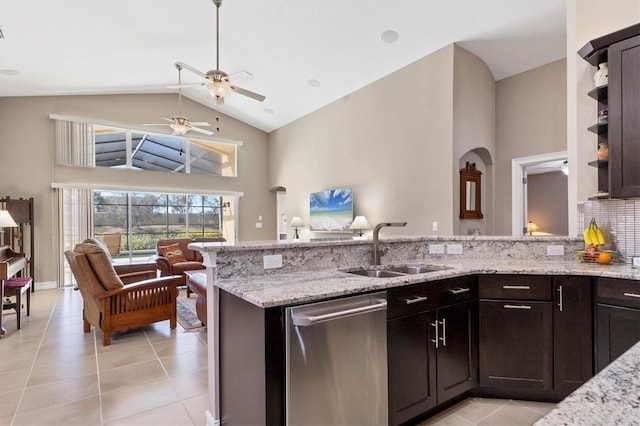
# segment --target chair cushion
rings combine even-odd
[[[184,262],[187,260],[182,251],[180,245],[176,243],[177,244],[173,244],[166,246],[159,246],[158,249],[161,255],[167,259],[172,265],[179,262]]]
[[[111,261],[112,261],[112,257],[104,241],[101,239],[94,237],[83,240],[83,243],[95,244],[96,245],[103,249],[108,256],[110,260]]]
[[[195,270],[205,269],[206,268],[203,263],[192,261],[188,261],[184,262],[178,262],[172,265],[172,274],[180,274],[186,271]]]
[[[118,276],[114,269],[110,258],[107,252],[98,245],[93,243],[84,242],[79,244],[75,248],[76,252],[84,254],[89,262],[90,265],[103,288],[108,291],[119,288],[122,288],[124,285]]]

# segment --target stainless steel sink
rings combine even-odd
[[[360,269],[348,271],[343,271],[349,273],[368,277],[383,278],[396,277],[426,273],[449,269],[448,267],[428,265],[403,265],[399,266],[390,266],[377,269]]]
[[[363,276],[381,278],[397,277],[405,275],[405,274],[388,270],[356,270],[354,271],[349,271],[349,273]]]
[[[410,275],[417,274],[427,273],[447,269],[446,267],[430,266],[414,266],[404,265],[406,266],[389,267],[384,270],[389,271],[397,272]]]

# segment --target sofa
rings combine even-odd
[[[207,304],[206,300],[207,296],[207,277],[204,272],[200,273],[191,274],[188,280],[188,288],[197,296],[195,308],[198,319],[205,325],[207,324]]]
[[[157,254],[155,260],[161,276],[181,275],[182,276],[180,285],[184,286],[187,282],[184,272],[196,270],[205,269],[202,256],[200,252],[188,248],[188,245],[193,242],[222,242],[227,241],[223,238],[203,237],[197,238],[180,238],[162,239],[157,242],[156,247]],[[191,293],[189,288],[187,296]]]

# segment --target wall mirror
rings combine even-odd
[[[481,211],[481,180],[482,172],[478,171],[475,163],[466,162],[466,167],[460,170],[460,210],[459,219],[482,219],[483,215]]]

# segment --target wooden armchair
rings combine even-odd
[[[124,285],[117,274],[107,254],[99,245],[85,242],[77,245],[74,250],[64,252],[83,298],[83,312],[84,332],[90,332],[91,325],[103,331],[103,346],[110,345],[112,332],[141,326],[169,319],[171,329],[176,328],[176,309],[177,285],[180,281],[180,276],[168,276],[145,280]]]

